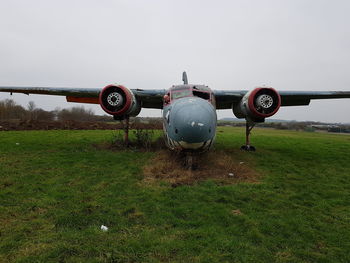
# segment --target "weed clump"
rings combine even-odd
[[[118,130],[113,133],[112,137],[109,142],[97,145],[94,146],[99,149],[118,150],[123,150],[146,151],[154,151],[167,148],[166,147],[164,140],[162,136],[160,137],[156,135],[153,129],[138,128],[133,130],[129,135],[128,143],[125,142],[124,133],[122,130]]]
[[[138,147],[145,148],[143,149],[149,150],[153,147],[152,146],[154,135],[154,130],[143,129],[141,128],[139,129],[133,130],[133,132],[135,139],[135,145]]]

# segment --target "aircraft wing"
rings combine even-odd
[[[350,98],[350,91],[279,91],[281,98],[281,106],[296,106],[309,105],[311,100],[320,99],[333,99]],[[248,91],[247,90],[235,91],[216,90],[214,92],[216,100],[217,109],[231,109],[233,104],[238,103],[242,98]]]
[[[66,96],[67,102],[88,103],[99,104],[99,95],[102,90],[101,88],[85,88],[63,87],[43,87],[29,86],[25,87],[17,86],[0,86],[0,92],[19,93],[28,94],[26,95],[33,94],[49,95]],[[166,90],[155,90],[131,89],[135,96],[141,103],[142,107],[147,108],[152,108],[161,109],[163,104],[162,100]]]
[[[66,96],[67,102],[90,103],[99,104],[98,98],[102,88],[85,88],[63,87],[45,87],[29,86],[25,87],[17,86],[0,86],[0,92],[31,94],[53,95]],[[350,98],[350,91],[280,91],[279,93],[281,97],[281,106],[294,106],[309,105],[310,101],[316,99],[329,99]],[[162,109],[163,102],[161,102],[166,91],[165,89],[154,89],[150,90],[138,89],[131,89],[136,98],[140,101],[143,108],[149,108]],[[231,109],[233,104],[238,103],[249,90],[216,90],[214,91],[217,109]]]
[[[333,99],[350,98],[350,91],[280,91],[279,93],[281,97],[281,106],[292,106],[309,105],[310,101],[310,100],[323,99]]]
[[[231,109],[233,104],[235,104],[239,102],[242,98],[248,91],[248,90],[233,91],[225,90],[214,90],[214,93],[216,101],[216,108],[219,109]]]

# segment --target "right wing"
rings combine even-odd
[[[101,89],[76,88],[70,87],[44,87],[28,86],[24,87],[16,86],[0,86],[0,92],[19,93],[27,94],[27,95],[31,94],[54,95],[62,96],[85,97],[94,97],[98,98]]]
[[[24,87],[18,86],[0,86],[0,92],[18,93],[29,94],[53,95],[60,96],[66,96],[67,101],[69,102],[88,103],[99,104],[99,95],[102,89],[98,88],[84,88],[62,87],[46,87],[28,86]],[[164,90],[155,90],[131,89],[135,96],[141,103],[142,107],[149,108],[162,109],[163,103],[163,97],[166,91]]]

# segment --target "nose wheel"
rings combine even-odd
[[[240,147],[242,148],[239,149],[246,151],[256,151],[256,148],[254,146],[250,145],[250,134],[252,129],[254,128],[255,124],[254,122],[252,125],[250,125],[247,120],[246,125],[246,144]]]
[[[193,153],[189,152],[185,154],[185,160],[184,165],[186,169],[191,170],[196,170],[198,167],[198,160],[197,155],[196,155]]]

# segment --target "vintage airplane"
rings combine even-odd
[[[250,133],[255,124],[261,122],[275,114],[281,106],[292,106],[309,105],[311,99],[329,99],[350,98],[350,91],[277,91],[270,87],[258,87],[250,91],[242,90],[211,90],[208,86],[202,85],[188,84],[186,72],[183,72],[183,85],[174,85],[170,89],[157,90],[129,89],[122,85],[112,84],[101,89],[38,87],[26,87],[0,86],[0,92],[54,95],[66,96],[68,102],[100,104],[103,110],[113,116],[115,120],[125,120],[126,126],[126,141],[128,134],[128,121],[130,116],[137,116],[143,108],[163,109],[163,127],[167,146],[172,150],[177,150],[185,152],[202,152],[210,149],[215,140],[217,119],[216,109],[232,109],[235,116],[246,120],[246,143],[240,149],[254,152],[256,148],[250,145]]]

